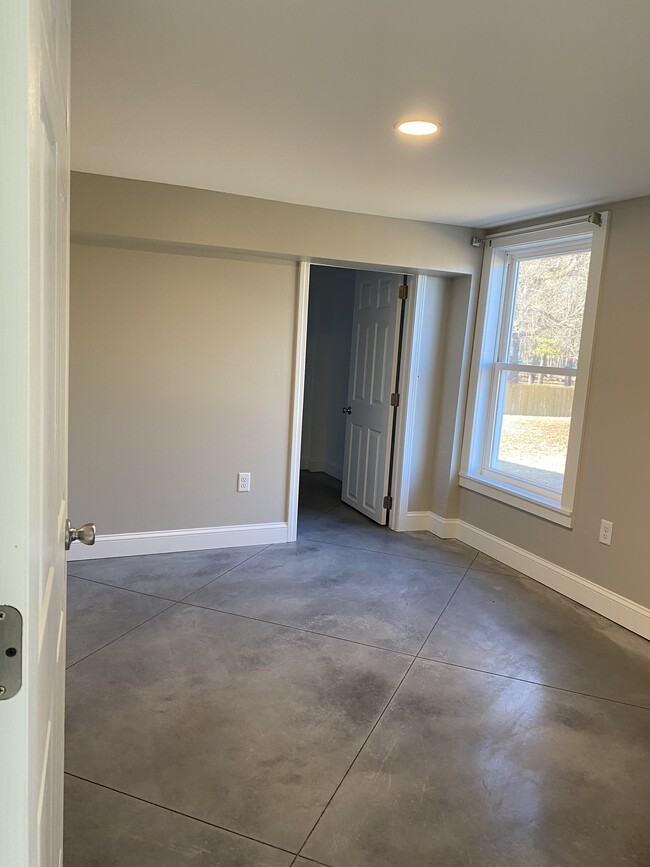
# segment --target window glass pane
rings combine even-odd
[[[558,494],[562,492],[575,383],[575,376],[560,377],[530,376],[501,370],[495,429],[494,446],[492,452],[491,469],[548,489]]]
[[[578,251],[519,260],[517,271],[513,322],[509,338],[508,362],[531,365],[559,367],[577,367],[578,356],[591,251]]]

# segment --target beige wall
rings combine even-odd
[[[435,514],[447,516],[457,514],[459,492],[458,477],[466,403],[467,387],[475,318],[471,279],[458,277],[447,281],[447,313],[445,323],[445,336],[442,379],[438,417],[432,498],[432,510]]]
[[[296,259],[304,258],[334,263],[380,266],[374,270],[417,269],[452,273],[475,274],[480,266],[480,251],[470,245],[472,230],[462,227],[342,212],[270,201],[169,185],[77,173],[73,173],[71,180],[71,231],[73,236],[117,238],[123,243],[137,243],[144,240],[165,244],[197,246],[208,252],[217,248]]]
[[[105,246],[74,246],[72,264],[70,492],[72,521],[96,520],[101,533],[285,521],[296,291],[295,260],[301,257],[449,273],[452,278],[431,298],[430,321],[445,343],[432,345],[424,397],[417,408],[417,451],[408,507],[461,519],[640,603],[650,605],[647,519],[650,514],[650,402],[646,399],[650,310],[650,197],[613,205],[603,276],[585,440],[576,496],[574,529],[568,530],[456,486],[457,452],[465,401],[463,345],[473,318],[469,301],[481,254],[469,245],[471,230],[301,207],[162,185],[85,175],[72,175],[72,231],[79,241],[100,240]],[[253,472],[253,493],[241,496],[234,491],[237,470]],[[596,542],[602,517],[615,522],[611,549]],[[225,249],[243,251],[239,258],[218,258]],[[273,255],[274,260],[255,260],[254,250]]]
[[[74,521],[96,520],[100,534],[276,522],[287,519],[287,490],[296,300],[296,261],[303,258],[383,268],[476,274],[481,253],[470,245],[470,229],[325,210],[159,184],[73,173],[71,211],[73,245],[71,287],[70,510]],[[252,493],[239,495],[235,490],[236,471],[252,471]]]
[[[446,332],[449,309],[449,281],[443,278],[427,277],[424,285],[419,287],[418,304],[422,305],[422,327],[419,356],[415,373],[417,377],[416,383],[410,470],[408,507],[409,511],[430,511],[432,507],[432,483],[435,473],[436,458],[438,453],[437,438],[444,371]]]
[[[608,206],[611,217],[600,295],[591,382],[587,410],[586,427],[575,502],[574,529],[566,529],[470,491],[461,490],[458,516],[464,520],[643,605],[650,606],[649,558],[650,554],[650,402],[648,398],[650,306],[650,196]],[[615,522],[611,548],[597,542],[601,517]]]
[[[431,511],[438,516],[451,516],[457,511],[460,449],[465,408],[470,348],[473,334],[472,283],[470,278],[447,278],[427,277],[418,302],[422,304],[422,330],[416,370],[417,379],[414,412],[414,424],[409,487],[408,511]]]
[[[296,267],[292,262],[255,262],[73,245],[71,259],[70,443],[70,513],[73,523],[93,519],[102,534],[285,521],[292,372]],[[246,494],[236,493],[236,472],[252,472],[252,491]]]

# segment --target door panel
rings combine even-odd
[[[384,482],[380,467],[382,440],[382,432],[368,429],[366,433],[367,438],[366,453],[365,481],[364,500],[363,506],[368,510],[374,509],[378,498],[383,498],[384,488]]]
[[[388,348],[389,328],[385,325],[376,323],[374,327],[373,340],[373,356],[371,369],[372,373],[370,392],[370,403],[374,406],[382,406],[384,402],[388,376],[390,372],[387,365],[389,346]]]
[[[65,655],[65,522],[67,514],[67,411],[68,217],[69,164],[68,157],[69,5],[65,0],[17,0],[0,6],[0,77],[4,86],[0,109],[3,144],[0,150],[0,282],[5,302],[0,317],[0,400],[4,409],[0,426],[0,507],[3,517],[0,539],[0,604],[14,607],[22,614],[22,687],[14,697],[0,701],[0,764],[4,778],[12,782],[0,788],[0,861],[14,867],[59,867],[62,860],[64,659]]]
[[[360,493],[361,463],[363,428],[355,423],[348,424],[349,434],[347,438],[346,451],[344,463],[344,477],[346,481],[346,491],[347,497],[346,501],[351,505],[358,507],[360,500]]]
[[[356,337],[353,368],[354,374],[353,399],[362,401],[365,400],[366,373],[368,361],[368,327],[358,322],[353,330]]]
[[[392,410],[390,398],[395,377],[399,310],[398,294],[401,281],[399,276],[372,272],[360,272],[356,279],[349,387],[349,401],[352,411],[347,420],[342,500],[379,523],[385,523],[386,511],[383,507],[383,498],[387,491],[389,465]]]

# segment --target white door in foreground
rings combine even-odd
[[[356,280],[353,319],[348,405],[343,409],[347,416],[343,473],[342,500],[378,523],[385,524],[387,511],[384,507],[384,497],[387,493],[388,483],[393,410],[390,397],[394,388],[397,359],[400,276],[371,272],[358,272]]]
[[[63,721],[65,635],[65,547],[67,452],[68,195],[69,185],[68,134],[69,50],[70,16],[68,0],[7,0],[0,5],[0,130],[0,284],[2,292],[0,318],[0,515],[0,797],[0,863],[9,867],[59,867],[62,861]]]

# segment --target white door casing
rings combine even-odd
[[[388,484],[392,417],[393,410],[390,399],[394,387],[398,345],[399,291],[401,280],[398,275],[373,272],[359,272],[356,277],[348,403],[351,413],[347,416],[343,476],[342,500],[378,523],[386,524],[386,511],[382,504]]]
[[[68,128],[70,17],[69,0],[10,0],[0,5],[0,190],[0,399],[3,413],[0,425],[0,605],[17,608],[23,619],[22,686],[17,694],[0,702],[0,862],[13,867],[59,867],[62,861],[64,659],[65,655],[65,562],[64,537],[67,508],[67,421],[68,217],[69,167]]]

